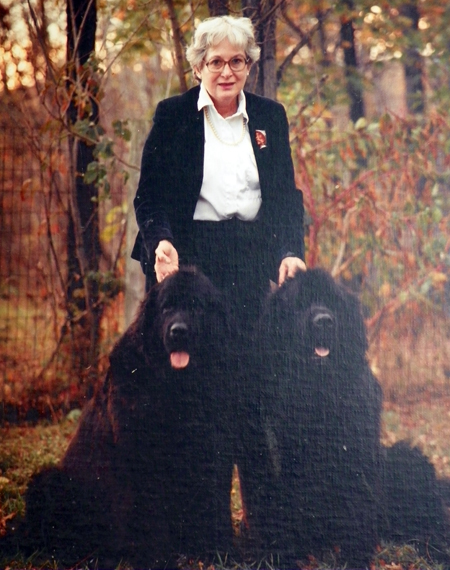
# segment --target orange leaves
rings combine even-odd
[[[407,300],[423,294],[425,280],[429,291],[444,288],[446,279],[442,256],[450,247],[448,236],[450,218],[444,184],[439,173],[444,171],[442,162],[447,160],[439,149],[439,141],[450,140],[450,127],[437,112],[425,120],[414,117],[403,119],[386,115],[369,125],[365,120],[354,126],[350,123],[346,129],[324,128],[323,116],[318,120],[316,116],[324,111],[316,105],[292,126],[291,133],[294,138],[294,159],[298,185],[303,190],[307,216],[306,246],[309,265],[319,264],[332,269],[335,275],[357,276],[365,295],[364,302],[372,313],[383,304],[390,304],[395,311]]]
[[[299,187],[303,190],[307,215],[306,240],[307,264],[326,267],[346,282],[357,286],[364,305],[373,361],[387,397],[410,392],[416,397],[420,390],[430,387],[439,391],[447,381],[449,352],[442,340],[447,333],[444,308],[448,293],[450,241],[450,202],[447,192],[450,155],[442,152],[444,141],[450,140],[450,125],[436,110],[428,119],[383,117],[379,121],[355,128],[350,125],[346,131],[331,128],[325,131],[305,115],[290,131],[298,145],[293,152]],[[435,330],[429,328],[438,315],[442,320]],[[434,341],[427,342],[427,334],[431,329]]]
[[[447,274],[441,271],[434,270],[430,272],[429,276],[434,287],[437,288],[442,289],[445,285],[448,282],[449,278]]]

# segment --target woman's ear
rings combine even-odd
[[[201,70],[199,66],[194,66],[193,68],[194,76],[197,80],[197,81],[201,82]]]

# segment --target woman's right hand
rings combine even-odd
[[[158,284],[166,277],[174,272],[178,271],[179,267],[178,253],[172,243],[166,240],[159,241],[159,243],[155,251],[155,263],[154,267]]]

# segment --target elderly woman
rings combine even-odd
[[[172,97],[159,103],[155,113],[153,126],[144,147],[140,180],[134,204],[140,232],[132,256],[140,260],[147,277],[147,286],[177,269],[179,263],[193,263],[200,267],[216,285],[227,293],[238,315],[252,319],[256,316],[259,302],[268,289],[270,279],[280,284],[299,270],[304,269],[303,220],[302,194],[295,186],[286,114],[283,107],[276,102],[244,91],[244,86],[251,67],[259,58],[259,49],[255,41],[250,19],[224,16],[207,19],[200,24],[187,51],[187,58],[200,85],[179,96]]]

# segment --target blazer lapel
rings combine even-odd
[[[204,163],[204,141],[205,137],[204,130],[204,119],[203,112],[198,112],[197,107],[195,110],[195,114],[192,121],[190,121],[192,130],[192,137],[188,138],[192,140],[191,155],[190,160],[194,168],[193,177],[193,188],[199,189],[196,196],[196,202],[200,191],[203,179]]]
[[[200,191],[203,179],[204,155],[204,125],[203,112],[198,111],[197,106],[199,87],[192,89],[186,93],[185,107],[181,117],[176,143],[177,145],[175,160],[186,166],[186,177],[184,189],[188,194],[188,206],[192,211],[193,215]]]
[[[270,149],[270,129],[269,120],[265,114],[260,112],[259,107],[256,100],[251,93],[246,93],[246,106],[249,119],[249,131],[258,171],[263,201],[271,182],[270,173],[272,169],[272,163],[269,159],[273,153],[274,149]],[[264,149],[259,147],[256,137],[256,130],[265,131],[267,136],[267,145]]]

